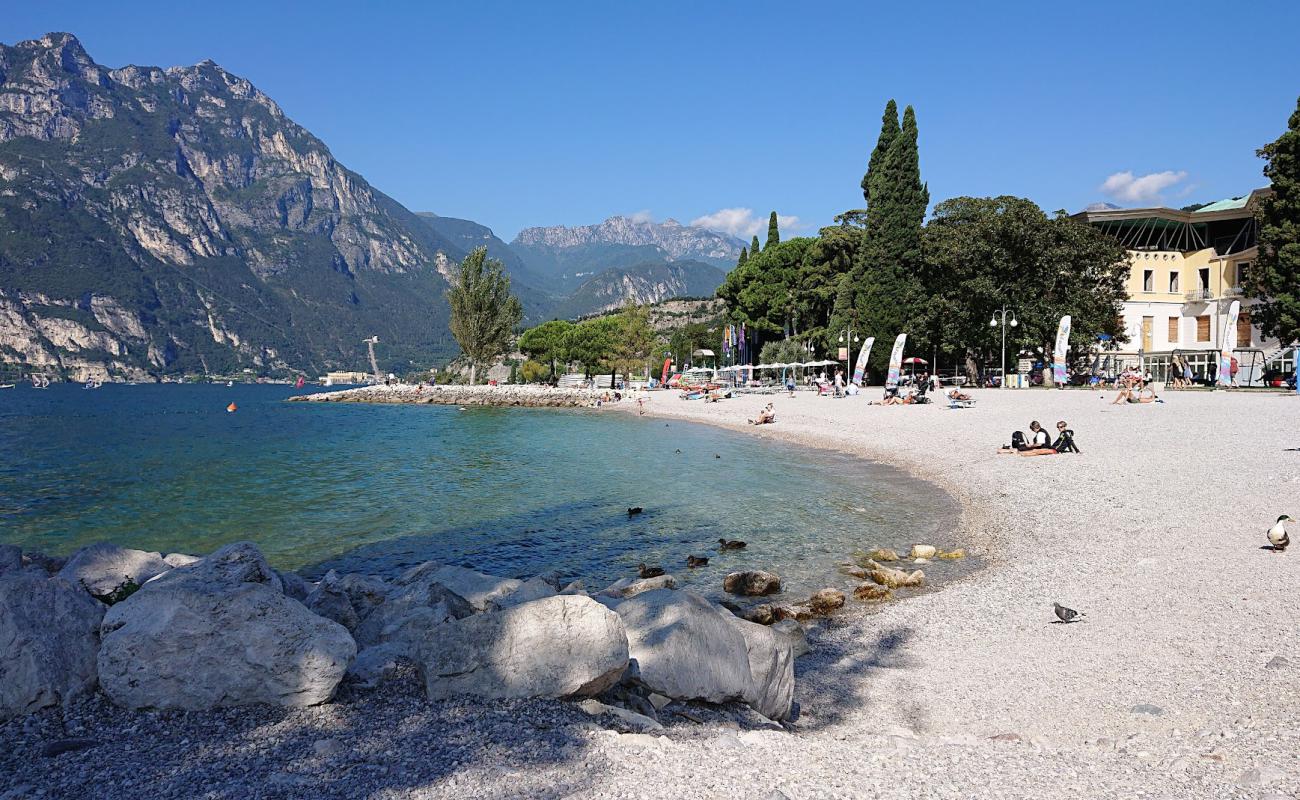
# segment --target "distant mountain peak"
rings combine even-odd
[[[1121,207],[1115,204],[1107,202],[1095,202],[1089,205],[1083,210],[1088,211],[1094,211],[1117,210],[1121,208]]]
[[[723,262],[734,262],[744,244],[739,239],[702,228],[685,226],[671,217],[662,222],[642,221],[617,214],[596,225],[534,227],[521,230],[512,244],[519,246],[564,249],[596,244],[608,244],[657,247],[671,260],[692,258],[711,259]]]

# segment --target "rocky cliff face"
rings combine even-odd
[[[658,247],[669,260],[695,259],[722,262],[729,266],[735,263],[744,244],[737,239],[701,228],[681,225],[678,221],[669,219],[661,223],[638,221],[622,216],[615,216],[595,225],[572,227],[559,226],[527,228],[519,233],[514,243],[526,247],[571,248],[594,244],[614,244]]]
[[[692,297],[711,297],[725,277],[725,273],[709,264],[695,261],[685,261],[663,264],[644,264],[629,268],[607,270],[586,281],[559,307],[557,317],[575,317],[599,313],[619,308],[629,302],[640,304],[658,303],[669,298]]]
[[[313,372],[363,363],[363,337],[378,334],[390,359],[427,358],[455,350],[446,329],[445,276],[463,251],[334,159],[327,147],[249,82],[208,61],[189,67],[101,67],[70,34],[54,34],[0,48],[0,359],[76,378],[209,371],[300,369]]]

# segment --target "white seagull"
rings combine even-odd
[[[1284,523],[1292,519],[1287,515],[1284,514],[1279,516],[1276,522],[1267,532],[1267,536],[1269,541],[1272,545],[1275,552],[1281,552],[1285,550],[1289,544],[1289,538]]]

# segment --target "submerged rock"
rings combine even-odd
[[[843,607],[845,603],[845,596],[842,591],[832,588],[824,588],[814,593],[810,598],[807,604],[814,613],[824,615]]]
[[[874,583],[863,583],[854,590],[854,596],[860,600],[871,601],[881,601],[890,599],[893,596],[891,590],[885,586]]]
[[[897,588],[921,586],[924,582],[924,573],[920,570],[916,570],[910,573],[897,569],[876,564],[870,568],[869,577],[878,584],[893,589]]]
[[[317,615],[283,593],[281,581],[251,543],[236,543],[221,549],[196,564],[171,570],[107,611],[101,627],[102,643],[98,656],[99,681],[106,694],[117,704],[129,708],[162,708],[196,710],[261,703],[299,707],[325,702],[333,695],[357,649],[345,627]]]
[[[50,577],[42,569],[31,567],[0,576],[0,721],[66,701],[93,690],[96,682],[96,654],[99,644],[99,626],[105,607],[86,593],[83,588],[59,577]]]
[[[83,548],[76,552],[60,570],[59,575],[75,585],[82,585],[93,596],[106,596],[122,585],[129,583],[142,585],[149,580],[171,569],[160,553],[123,548],[108,542],[101,542]]]
[[[428,698],[435,699],[464,695],[492,698],[511,698],[593,696],[616,684],[628,666],[628,643],[621,617],[587,597],[557,595],[497,611],[467,617],[434,628],[417,648],[417,661],[424,675]]]
[[[937,558],[944,560],[956,560],[964,558],[966,554],[964,549],[960,548],[947,551],[938,551]]]
[[[914,559],[930,559],[934,557],[938,549],[932,545],[922,544],[914,544],[911,548],[910,557]]]
[[[729,593],[747,596],[763,596],[776,593],[781,591],[781,580],[777,575],[759,570],[729,573],[724,579],[723,588]]]
[[[871,551],[867,554],[867,559],[874,561],[887,562],[898,561],[899,557],[895,551],[888,548],[878,548]]]

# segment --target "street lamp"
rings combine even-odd
[[[851,326],[847,326],[839,335],[838,340],[839,344],[846,344],[845,379],[847,383],[851,374],[851,365],[853,345],[860,340],[858,335],[853,333]]]
[[[1004,305],[1000,311],[995,310],[989,324],[990,328],[1001,326],[1002,330],[1001,359],[1001,388],[1006,389],[1008,386],[1006,372],[1006,333],[1008,308]],[[1015,316],[1014,310],[1011,310],[1011,315],[1010,326],[1014,328],[1018,326],[1018,322]]]

